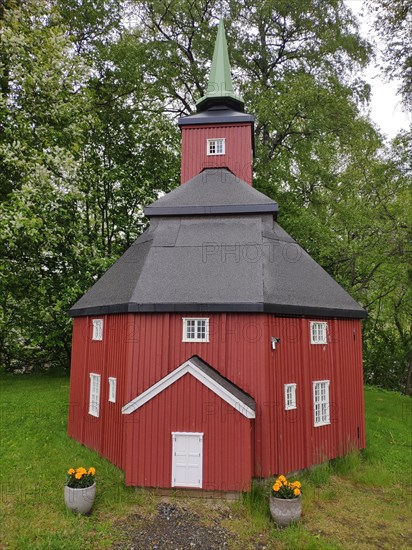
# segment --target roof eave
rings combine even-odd
[[[275,304],[258,302],[256,303],[184,303],[132,303],[127,303],[85,307],[72,307],[69,312],[71,317],[91,316],[124,313],[195,313],[199,312],[218,313],[266,313],[275,314],[283,316],[304,317],[318,317],[352,319],[365,319],[368,315],[366,310],[360,307],[356,309],[333,308],[318,306],[301,306],[282,304]]]
[[[178,124],[180,127],[185,126],[194,126],[208,124],[231,124],[229,125],[251,123],[252,125],[252,131],[255,118],[253,115],[242,112],[234,114],[234,110],[211,111],[213,110],[185,116],[178,119]]]

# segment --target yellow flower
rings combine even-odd
[[[75,474],[75,478],[79,480],[81,479],[83,474],[78,472]]]
[[[297,488],[300,489],[301,487],[301,483],[299,481],[295,481],[293,485]]]
[[[295,496],[299,496],[301,492],[299,488],[295,488],[294,490],[294,494]]]
[[[95,469],[94,467],[90,467],[87,473],[90,475],[94,476],[95,474]]]
[[[85,468],[84,467],[80,467],[78,468],[77,468],[76,472],[82,476],[82,475],[87,474],[87,472]]]
[[[273,490],[274,492],[278,492],[280,490],[281,486],[279,484],[275,483],[273,486]]]
[[[71,467],[68,471],[68,474],[71,475],[75,473],[75,470],[72,468]]]
[[[286,480],[286,477],[282,475],[278,477],[278,481],[282,482],[283,484]]]

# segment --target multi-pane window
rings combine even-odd
[[[103,319],[93,319],[92,326],[93,324],[93,328],[92,339],[95,340],[102,340],[103,338]]]
[[[96,417],[99,417],[100,401],[100,380],[101,378],[99,374],[90,373],[90,383],[89,406],[89,414]]]
[[[296,409],[296,384],[285,384],[284,389],[285,406],[285,410]]]
[[[225,139],[223,138],[220,138],[216,139],[208,139],[207,142],[207,155],[224,155],[225,153]]]
[[[183,318],[183,342],[209,342],[209,318]]]
[[[313,382],[313,392],[314,414],[314,426],[321,426],[326,424],[330,424],[330,413],[329,390],[329,383],[328,379],[327,381],[319,381]]]
[[[109,383],[109,402],[115,403],[116,401],[116,391],[117,379],[113,377],[109,377],[108,379]]]
[[[310,328],[311,344],[327,344],[327,322],[310,322]]]

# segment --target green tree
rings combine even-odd
[[[41,0],[23,2],[7,2],[2,13],[0,39],[0,67],[3,86],[0,101],[0,120],[2,130],[0,134],[0,274],[1,311],[0,316],[0,360],[9,365],[45,363],[64,354],[66,362],[70,352],[67,317],[60,315],[73,299],[72,276],[75,266],[76,247],[81,237],[76,231],[79,215],[76,192],[72,185],[76,172],[82,140],[83,127],[87,122],[86,98],[80,92],[76,93],[83,70],[81,61],[73,56],[73,45],[61,23],[58,13],[49,3]]]
[[[345,287],[370,311],[365,327],[365,376],[369,382],[396,389],[411,386],[410,264],[410,228],[404,215],[412,217],[410,202],[410,134],[404,133],[386,150],[380,135],[360,111],[369,98],[369,88],[358,75],[368,61],[372,48],[360,37],[356,20],[341,0],[291,0],[235,1],[197,0],[161,1],[109,0],[6,0],[0,10],[0,361],[11,367],[18,365],[69,364],[71,332],[67,309],[132,242],[145,226],[143,206],[178,183],[179,136],[173,117],[191,112],[197,99],[204,95],[218,18],[224,12],[235,82],[246,101],[246,109],[256,115],[255,185],[281,203],[281,224]]]
[[[383,45],[380,49],[383,70],[389,80],[395,78],[400,80],[399,92],[403,99],[404,106],[407,110],[412,111],[412,4],[411,0],[371,0],[367,2],[369,11],[374,17],[374,26]]]
[[[68,365],[70,357],[71,324],[67,312],[71,305],[138,235],[144,226],[142,208],[158,191],[176,184],[179,160],[176,150],[176,131],[171,131],[170,122],[157,112],[145,112],[139,99],[146,91],[139,74],[139,52],[117,36],[115,42],[111,37],[116,24],[106,25],[106,38],[98,21],[81,20],[81,28],[75,26],[75,17],[68,26],[61,4],[41,0],[22,3],[9,2],[1,21],[0,53],[3,88],[0,100],[1,127],[0,140],[0,275],[0,360],[10,368],[23,366]],[[92,4],[78,3],[79,9]],[[91,25],[89,33],[84,26]]]
[[[235,80],[246,101],[246,109],[256,115],[256,135],[255,186],[278,200],[281,207],[281,224],[345,287],[369,310],[369,319],[365,325],[365,351],[366,377],[370,382],[397,389],[405,388],[406,378],[405,361],[408,347],[407,296],[403,291],[407,282],[409,257],[400,252],[405,236],[402,207],[408,193],[408,178],[403,175],[399,164],[384,147],[382,138],[370,122],[361,115],[361,108],[368,102],[370,89],[359,76],[359,70],[369,61],[372,49],[359,35],[356,19],[341,1],[314,2],[268,0],[261,2],[224,2],[225,18]],[[155,81],[168,109],[175,114],[190,113],[196,100],[203,95],[220,4],[203,0],[182,2],[139,2],[140,28],[147,43],[149,77]],[[378,355],[384,341],[391,343],[386,354]]]

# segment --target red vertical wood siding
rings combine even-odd
[[[106,339],[105,368],[104,384],[102,385],[101,398],[103,418],[103,430],[101,448],[101,454],[120,467],[124,467],[123,438],[123,428],[124,424],[123,417],[121,410],[124,403],[124,383],[127,361],[127,348],[129,344],[130,332],[129,321],[127,315],[106,316],[105,321],[107,325]],[[116,390],[116,403],[108,402],[109,396],[109,386],[108,377],[115,377],[117,381]]]
[[[119,467],[124,467],[123,436],[123,417],[120,410],[124,404],[124,388],[130,332],[128,315],[111,315],[107,316],[83,317],[75,318],[73,324],[73,339],[71,373],[68,434],[72,437],[103,455]],[[89,414],[90,372],[101,375],[99,417],[95,417]],[[103,319],[103,341],[92,341],[92,320],[97,318]],[[116,403],[109,402],[109,377],[117,378]]]
[[[126,418],[127,450],[126,473],[126,485],[168,488],[172,486],[172,432],[203,432],[203,490],[240,491],[248,490],[253,473],[251,447],[252,421],[246,418],[190,375],[187,374]]]
[[[182,126],[181,184],[185,183],[206,168],[227,168],[242,180],[252,185],[252,139],[251,124],[223,125],[216,125],[210,124],[206,126]],[[207,139],[225,138],[225,155],[207,155]]]
[[[68,435],[84,444],[83,432],[87,411],[85,410],[86,402],[86,390],[87,392],[85,373],[88,369],[88,360],[87,356],[88,342],[88,317],[81,317],[73,320],[72,346],[71,359],[70,385],[69,404]]]
[[[127,382],[126,403],[147,389],[192,356],[197,355],[231,381],[255,398],[257,408],[256,416],[260,415],[261,404],[264,400],[259,397],[265,394],[264,359],[264,316],[248,314],[214,314],[204,315],[210,319],[210,343],[190,343],[182,342],[182,317],[190,317],[190,314],[135,315],[134,327],[135,335],[132,372]],[[256,424],[255,445],[256,475],[260,475],[261,456],[263,440],[261,424]]]
[[[268,330],[268,339],[270,343],[272,336],[281,340],[273,351],[268,344],[269,351],[267,385],[269,393],[270,421],[270,440],[266,447],[264,463],[264,477],[275,474],[299,469],[304,461],[305,451],[306,427],[305,416],[302,411],[302,404],[307,398],[304,394],[304,366],[302,362],[301,343],[304,338],[300,319],[269,317]],[[298,409],[285,411],[284,394],[284,384],[297,383],[296,393]]]
[[[336,345],[336,341],[335,320],[328,320],[328,344],[310,344],[310,323],[307,323],[306,332],[307,332],[306,345],[307,368],[310,376],[307,388],[308,393],[307,397],[310,404],[310,410],[307,406],[307,413],[311,420],[311,435],[312,445],[311,460],[313,464],[320,463],[330,458],[337,456],[336,449],[336,432],[338,428],[339,408],[339,404],[337,401],[337,379],[338,367],[334,362],[334,356],[333,352]],[[313,381],[330,380],[329,388],[330,412],[331,424],[323,426],[314,427],[313,404]],[[324,319],[313,319],[316,321],[327,321]]]
[[[210,320],[210,343],[182,343],[182,318],[200,314],[129,314],[104,316],[104,341],[91,342],[91,318],[75,318],[74,323],[70,403],[69,434],[88,446],[93,448],[124,469],[129,483],[144,482],[134,460],[129,457],[130,452],[137,454],[145,445],[152,449],[144,460],[159,462],[159,473],[171,456],[171,441],[165,439],[165,422],[177,424],[170,431],[201,431],[185,424],[192,406],[196,409],[193,418],[200,418],[195,402],[185,403],[192,390],[203,403],[207,391],[185,380],[169,390],[131,415],[121,416],[121,407],[140,394],[195,354],[255,399],[256,411],[251,448],[254,457],[253,476],[260,477],[297,470],[340,455],[351,449],[365,447],[361,334],[359,320],[312,319],[328,321],[329,343],[321,346],[310,344],[310,319],[278,317],[267,314],[205,314]],[[313,416],[313,381],[330,380],[331,425],[315,427]],[[89,372],[101,373],[101,411],[98,419],[88,415]],[[284,385],[288,383],[297,383],[297,409],[286,411],[284,404]],[[213,394],[210,401],[219,413],[219,424],[227,414],[226,426],[232,422],[233,413]],[[222,444],[219,459],[221,469],[233,467],[230,449]],[[117,377],[117,404],[108,403],[108,376]],[[217,443],[227,436],[214,427],[214,419],[208,418],[210,434],[216,433]],[[163,472],[155,483],[155,475],[150,469],[149,482],[154,487],[166,482]],[[223,490],[223,478],[214,466],[216,486]],[[271,349],[271,336],[281,339],[275,350]],[[239,432],[239,442],[245,440],[246,434]],[[123,437],[123,428],[126,424],[128,438]],[[229,436],[231,443],[236,445],[234,437]]]
[[[336,363],[340,365],[339,374],[339,384],[341,389],[340,398],[340,432],[338,454],[340,455],[357,448],[364,448],[366,444],[364,420],[364,402],[362,356],[361,324],[359,320],[348,320],[338,322],[336,338],[340,341],[336,348],[337,358]]]
[[[279,337],[281,341],[273,352],[270,363],[272,374],[269,374],[270,401],[272,408],[272,440],[266,448],[267,452],[263,458],[264,466],[268,465],[265,476],[275,473],[294,471],[339,456],[352,449],[365,447],[364,428],[363,382],[361,348],[361,329],[359,321],[349,320],[314,319],[282,319],[273,317],[268,325],[272,336]],[[323,426],[314,426],[313,401],[313,381],[330,380],[330,412],[331,424]],[[310,344],[310,320],[327,321],[329,336],[327,345]],[[285,410],[284,395],[284,384],[295,383],[297,387],[297,409]]]

